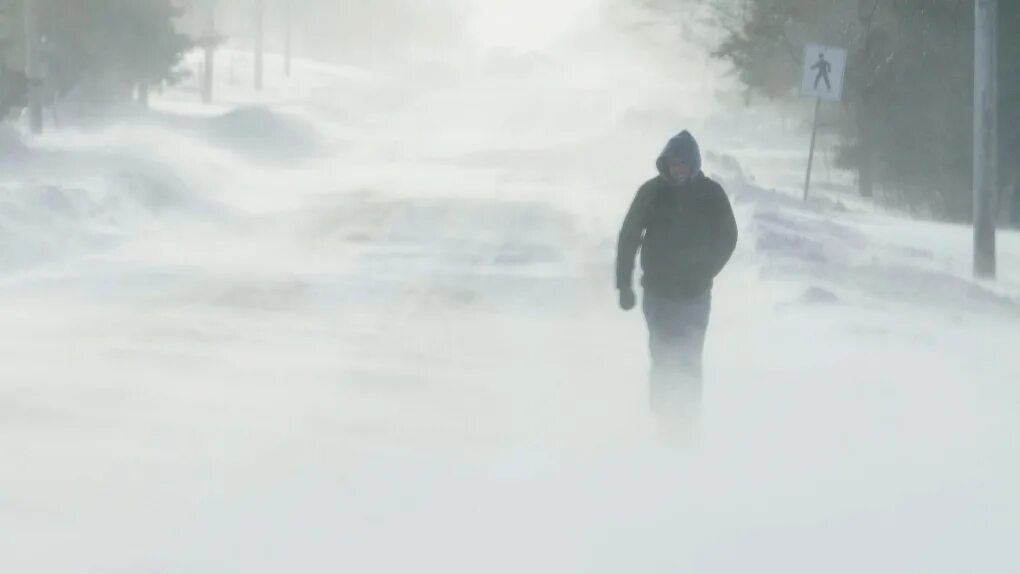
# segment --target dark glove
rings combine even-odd
[[[636,295],[633,289],[621,289],[619,295],[620,299],[619,300],[620,307],[625,311],[630,311],[636,307]]]

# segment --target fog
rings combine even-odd
[[[485,2],[474,0],[433,0],[426,2],[413,2],[405,0],[388,0],[372,3],[335,0],[292,0],[291,7],[297,49],[314,58],[335,57],[350,62],[352,53],[360,56],[369,51],[375,54],[412,47],[418,52],[463,50],[472,47],[506,47],[524,51],[548,48],[571,31],[583,27],[584,19],[601,10],[600,3],[586,0],[568,0],[551,5],[531,0],[516,3],[499,1]],[[227,0],[216,4],[215,11],[218,27],[228,33],[236,43],[250,42],[254,27],[252,3],[247,1]],[[266,25],[273,42],[281,43],[287,16],[285,2],[266,2]],[[186,18],[190,26],[203,27],[206,13],[201,6],[194,6]]]
[[[249,2],[220,2],[216,26],[229,37],[218,53],[215,102],[199,102],[200,52],[185,57],[186,79],[153,95],[147,112],[31,136],[12,126],[0,137],[0,359],[0,571],[25,573],[516,572],[546,573],[657,572],[1011,572],[1020,568],[1012,542],[1020,528],[1018,428],[1020,235],[1001,232],[999,282],[971,281],[969,228],[908,218],[853,196],[854,179],[833,165],[834,137],[821,136],[813,201],[801,202],[811,103],[743,106],[744,90],[696,37],[616,1],[580,0],[295,1],[296,57],[291,78],[283,75],[281,3],[267,1],[266,86],[253,91]],[[647,412],[647,331],[639,313],[621,313],[612,281],[617,235],[625,211],[668,138],[686,128],[701,140],[706,173],[723,184],[735,208],[742,240],[716,285],[705,361],[706,387],[700,440],[677,445]],[[196,11],[181,26],[199,26]]]

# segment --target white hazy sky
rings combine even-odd
[[[383,50],[396,46],[465,48],[464,41],[475,47],[512,49],[526,52],[552,48],[559,39],[577,30],[597,26],[601,8],[611,0],[396,0],[292,0],[296,22],[296,45],[299,52],[310,57],[349,58],[354,52]],[[249,48],[254,29],[251,0],[217,0],[217,27],[238,47]],[[282,49],[285,7],[283,0],[267,0],[265,6],[267,46],[270,51]],[[205,13],[195,10],[181,24],[190,31],[201,31],[205,25]]]
[[[473,28],[475,36],[482,45],[493,47],[502,47],[526,50],[544,49],[598,11],[602,0],[556,0],[552,2],[545,0],[474,0],[473,5],[477,15]]]

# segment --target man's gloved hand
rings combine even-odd
[[[636,295],[633,289],[621,289],[619,295],[620,299],[619,300],[620,307],[625,311],[630,311],[636,307]]]

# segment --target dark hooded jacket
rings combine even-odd
[[[697,141],[685,131],[670,140],[657,162],[659,176],[645,183],[639,190],[627,215],[619,237],[617,264],[617,288],[623,290],[632,288],[632,277],[637,253],[640,248],[644,288],[649,294],[677,300],[693,298],[710,291],[715,278],[729,261],[736,246],[738,233],[731,205],[722,187],[701,172],[701,156]],[[691,167],[693,175],[686,185],[678,185],[668,180],[665,161],[671,157],[678,158]]]

